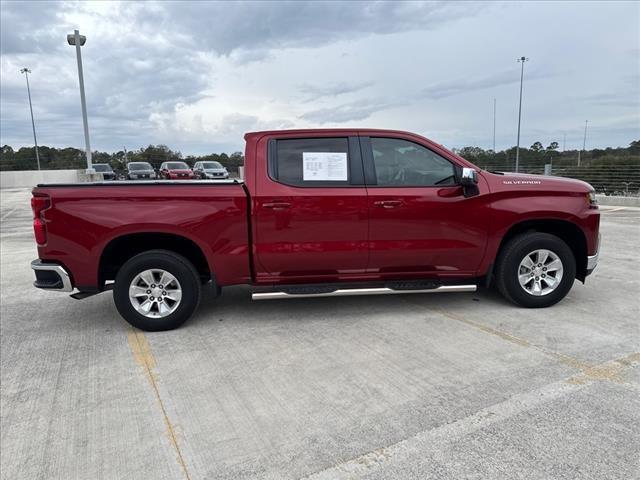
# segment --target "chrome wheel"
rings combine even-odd
[[[518,273],[518,280],[521,287],[529,294],[535,296],[542,296],[547,295],[554,291],[560,285],[563,274],[563,266],[562,262],[557,254],[550,250],[544,249],[540,249],[531,252],[526,255],[519,264]]]
[[[181,286],[175,276],[165,270],[159,269],[150,269],[142,272],[135,276],[130,285],[129,290],[129,300],[136,311],[142,315],[149,318],[160,318],[168,316],[176,310],[180,304],[182,299],[182,291]]]

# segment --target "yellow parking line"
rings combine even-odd
[[[177,455],[177,459],[184,474],[185,480],[191,480],[182,454],[179,446],[175,429],[170,420],[161,397],[159,391],[154,370],[156,366],[156,362],[144,332],[131,328],[127,333],[127,340],[135,361],[143,368],[143,371],[149,382],[160,407],[169,440]]]

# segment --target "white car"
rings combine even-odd
[[[197,177],[201,179],[229,179],[229,173],[225,167],[218,162],[214,161],[200,161],[195,163],[192,170]]]

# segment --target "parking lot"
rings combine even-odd
[[[132,329],[117,314],[109,292],[77,302],[66,295],[35,290],[29,263],[37,255],[32,232],[28,189],[1,191],[1,473],[5,479],[59,478],[232,479],[257,478],[290,479],[564,478],[615,479],[640,478],[640,208],[603,206],[601,263],[585,285],[578,282],[565,300],[550,309],[525,310],[507,303],[495,293],[407,295],[251,302],[248,287],[228,288],[220,299],[204,298],[197,314],[180,330],[149,334]]]

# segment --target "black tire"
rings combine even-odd
[[[519,235],[509,240],[507,244],[503,246],[499,254],[495,272],[496,284],[499,291],[508,301],[527,308],[543,308],[553,305],[563,299],[571,289],[576,276],[576,262],[573,252],[563,240],[551,234],[534,232]],[[527,292],[519,283],[518,277],[520,262],[531,252],[540,249],[549,250],[557,255],[562,262],[563,274],[558,286],[548,294],[540,296],[535,296]]]
[[[151,250],[132,257],[120,269],[117,274],[113,291],[113,296],[116,307],[121,316],[134,327],[147,331],[161,331],[174,329],[182,325],[193,313],[199,305],[201,294],[201,284],[199,275],[191,263],[181,255],[165,250]],[[176,310],[167,316],[159,318],[150,318],[136,311],[129,298],[129,287],[131,283],[138,274],[146,270],[156,268],[165,270],[174,276],[180,284],[182,292],[182,298]]]

